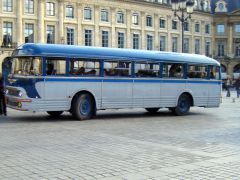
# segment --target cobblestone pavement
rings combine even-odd
[[[35,114],[10,110],[9,117],[0,117],[0,179],[25,179],[118,179],[140,180],[143,179],[185,179],[240,179],[240,99],[227,98],[223,98],[223,102],[220,108],[205,109],[203,108],[192,108],[189,115],[181,117],[177,117],[171,114],[167,109],[162,109],[157,115],[151,115],[147,113],[143,109],[131,110],[119,110],[103,111],[99,112],[96,119],[84,121],[75,121],[67,113],[57,120],[51,119],[44,113],[39,113]]]

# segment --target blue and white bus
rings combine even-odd
[[[143,108],[152,113],[156,112],[161,108],[168,108],[177,115],[184,115],[188,113],[191,106],[206,107],[219,107],[221,95],[221,78],[220,65],[216,60],[200,55],[165,52],[123,49],[92,47],[85,47],[64,45],[42,44],[24,44],[15,50],[11,58],[12,65],[6,88],[6,93],[7,107],[15,109],[25,111],[41,112],[45,111],[52,116],[59,116],[65,111],[70,112],[76,118],[80,120],[92,118],[96,114],[96,110],[130,108]]]

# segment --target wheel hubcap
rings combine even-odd
[[[86,99],[87,100],[83,100],[80,104],[80,112],[82,115],[86,115],[89,114],[90,110],[90,104],[88,100]]]

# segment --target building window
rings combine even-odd
[[[25,0],[25,13],[33,14],[34,12],[34,1],[32,0]]]
[[[102,9],[101,12],[101,21],[108,22],[109,21],[108,12],[106,9]]]
[[[235,27],[235,31],[236,33],[240,33],[240,24],[236,24]]]
[[[206,56],[210,56],[210,52],[211,42],[210,41],[206,41],[205,44],[205,54]]]
[[[177,30],[177,28],[178,24],[176,20],[173,20],[172,23],[172,28],[173,30]]]
[[[55,42],[55,26],[48,25],[47,28],[47,43],[50,44],[54,44]]]
[[[172,37],[172,52],[178,52],[178,38],[176,37]]]
[[[4,47],[8,47],[12,45],[12,38],[13,28],[13,24],[10,22],[4,22],[3,25],[3,41],[2,46]]]
[[[153,36],[151,35],[147,35],[147,50],[153,50]]]
[[[152,27],[152,16],[147,16],[146,19],[146,26],[151,27]]]
[[[206,34],[210,34],[210,24],[206,24],[205,27],[205,32]]]
[[[240,57],[240,44],[237,44],[235,50],[235,56]]]
[[[120,32],[118,32],[118,48],[124,48],[124,33]]]
[[[165,28],[166,26],[166,20],[162,18],[160,18],[160,28]]]
[[[102,47],[109,47],[109,32],[107,31],[102,31]]]
[[[67,44],[70,45],[74,45],[74,29],[72,28],[67,28]]]
[[[12,0],[3,0],[3,11],[8,12],[12,12],[13,10],[13,4]]]
[[[225,55],[224,48],[225,50],[225,43],[223,42],[218,42],[217,44],[218,56],[221,57]]]
[[[139,34],[133,34],[133,49],[139,49]]]
[[[117,23],[125,24],[124,23],[124,13],[122,11],[118,11],[120,12],[117,12]]]
[[[165,51],[166,49],[166,36],[160,36],[160,51]]]
[[[200,39],[195,39],[195,54],[200,54]]]
[[[189,38],[184,38],[184,53],[189,53]]]
[[[46,12],[48,16],[55,16],[55,4],[51,2],[47,2],[46,5]]]
[[[69,18],[74,18],[74,10],[73,6],[66,6],[66,17]]]
[[[222,24],[218,24],[217,27],[217,33],[220,34],[224,34],[225,32],[225,26]]]
[[[195,25],[195,32],[200,32],[200,25],[201,24],[197,23]]]
[[[85,46],[92,46],[92,30],[85,30]]]
[[[190,23],[186,22],[184,24],[184,31],[189,31],[189,24]]]
[[[24,34],[25,36],[25,43],[33,43],[34,41],[34,24],[32,24],[26,23],[25,26]]]
[[[139,15],[136,13],[135,12],[132,16],[132,23],[135,25],[139,25]]]
[[[85,7],[84,10],[84,19],[87,20],[91,20],[92,18],[92,11],[90,7]]]

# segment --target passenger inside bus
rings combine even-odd
[[[177,64],[173,64],[170,69],[169,72],[169,77],[172,77],[181,78],[183,73],[182,74],[182,69],[181,65]]]
[[[54,65],[52,64],[47,64],[47,69],[46,74],[48,75],[52,75],[56,74],[56,71],[54,69]]]

